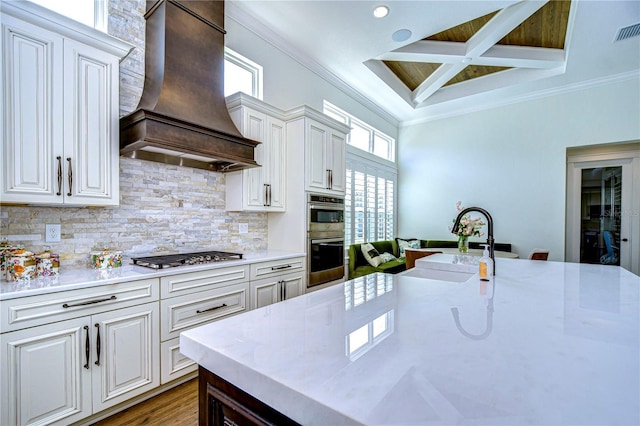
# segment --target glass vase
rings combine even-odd
[[[458,251],[461,253],[467,253],[469,248],[468,241],[469,236],[464,236],[460,235],[458,239]]]

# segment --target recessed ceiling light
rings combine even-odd
[[[389,12],[389,8],[387,6],[381,5],[375,8],[373,12],[373,15],[378,18],[382,18],[386,16]]]
[[[396,42],[402,42],[407,40],[411,37],[412,33],[410,30],[406,29],[402,29],[395,31],[392,35],[392,40]]]

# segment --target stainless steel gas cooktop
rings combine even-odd
[[[205,264],[209,263],[232,260],[241,260],[243,255],[239,253],[235,253],[219,251],[206,251],[204,252],[199,252],[176,254],[151,256],[145,257],[137,257],[131,258],[133,264],[146,267],[157,269],[187,265]]]

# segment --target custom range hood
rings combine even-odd
[[[137,108],[134,112],[120,119],[120,152],[122,156],[223,172],[258,166],[254,159],[254,148],[260,143],[243,137],[230,118],[224,96],[224,1],[214,0],[160,0],[147,2],[146,25],[145,79],[143,93]]]

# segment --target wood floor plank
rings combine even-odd
[[[163,393],[94,424],[93,426],[140,426],[144,425],[175,426],[194,426],[198,424],[198,383],[196,378]]]

